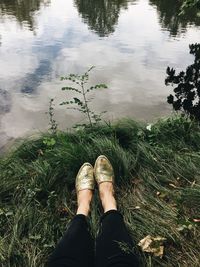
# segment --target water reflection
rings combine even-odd
[[[75,0],[75,3],[77,7],[78,11],[81,15],[84,21],[85,22],[89,25],[90,29],[96,32],[101,37],[107,36],[115,31],[115,25],[117,24],[119,16],[120,10],[122,8],[126,9],[130,0]]]
[[[165,28],[170,31],[170,34],[174,36],[186,31],[188,25],[195,24],[193,25],[199,26],[200,24],[200,18],[197,14],[196,10],[192,10],[188,13],[183,16],[178,16],[180,9],[181,5],[181,1],[167,0],[150,0],[150,4],[156,6],[159,14],[159,19],[161,24],[163,28]]]
[[[51,0],[20,0],[22,1],[16,0],[0,0],[0,15],[2,16],[6,15],[15,16],[18,22],[22,25],[25,23],[27,23],[30,29],[33,30],[34,30],[34,20],[33,15],[34,17],[34,12],[39,10],[40,9],[42,4],[44,5],[48,5],[49,4]]]
[[[189,43],[197,42],[199,37],[199,28],[194,25],[190,26],[185,22],[181,27],[187,26],[185,34],[173,38],[166,29],[168,24],[180,25],[181,20],[172,23],[171,19],[176,19],[173,7],[179,7],[170,1],[163,7],[163,2],[144,0],[52,0],[48,7],[42,5],[48,1],[20,0],[0,0],[0,32],[2,44],[0,48],[0,147],[10,138],[15,138],[28,134],[34,130],[43,130],[48,127],[48,119],[45,113],[48,109],[49,98],[55,98],[56,110],[56,120],[61,130],[70,127],[75,123],[83,123],[82,119],[78,113],[70,112],[59,105],[65,97],[64,92],[59,89],[63,86],[59,77],[69,73],[82,73],[92,65],[96,66],[91,78],[92,85],[101,82],[108,84],[109,90],[96,92],[94,96],[93,109],[98,112],[107,109],[106,119],[111,120],[128,116],[133,118],[149,120],[167,114],[171,108],[166,102],[166,97],[169,93],[164,84],[166,66],[171,66],[183,69],[192,62],[188,50]],[[164,30],[158,22],[158,13],[163,24]],[[180,31],[179,26],[175,26],[174,34]],[[27,27],[28,20],[32,22],[31,27]],[[33,34],[33,29],[38,34]],[[18,11],[22,15],[16,15]]]
[[[9,112],[11,108],[11,97],[8,91],[4,90],[0,88],[0,114],[3,114]]]

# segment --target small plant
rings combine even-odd
[[[43,140],[43,144],[45,144],[48,148],[52,148],[56,143],[55,139],[52,137],[45,137]]]
[[[48,113],[49,117],[49,123],[50,127],[49,129],[53,135],[54,134],[56,133],[58,124],[57,123],[55,119],[54,118],[54,99],[52,99],[54,98],[50,99],[49,104],[49,109],[47,113]]]
[[[182,71],[176,75],[176,71],[172,68],[168,67],[167,70],[167,77],[164,84],[169,85],[170,83],[173,87],[174,84],[177,85],[173,90],[175,95],[170,94],[167,99],[168,103],[173,105],[174,110],[178,111],[179,110],[185,114],[190,116],[190,118],[194,118],[200,121],[200,44],[192,44],[188,47],[190,48],[190,53],[196,57],[193,64],[187,67],[186,71]]]
[[[97,84],[93,86],[87,87],[86,86],[87,82],[88,84],[90,70],[91,71],[94,67],[93,65],[92,67],[88,69],[85,73],[81,75],[75,74],[69,74],[69,76],[63,77],[61,77],[61,81],[66,80],[72,82],[73,85],[76,85],[74,86],[68,86],[62,87],[62,90],[71,91],[72,91],[78,95],[78,97],[73,97],[73,99],[68,101],[64,101],[59,105],[68,105],[67,109],[76,110],[80,112],[86,116],[90,126],[91,127],[95,124],[102,120],[101,119],[102,114],[106,112],[105,111],[98,114],[91,110],[88,104],[92,101],[92,98],[89,98],[89,93],[94,90],[99,89],[104,89],[108,87],[104,84]],[[82,124],[83,127],[86,124]]]

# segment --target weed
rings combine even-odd
[[[54,118],[54,99],[52,99],[54,98],[50,99],[49,104],[49,109],[48,113],[49,117],[49,123],[50,127],[49,129],[52,134],[55,134],[57,130],[58,125],[55,119]]]
[[[106,112],[105,111],[99,114],[96,113],[90,109],[89,104],[92,100],[92,99],[91,97],[90,99],[88,94],[92,91],[99,89],[104,89],[108,87],[104,84],[97,84],[93,86],[87,87],[86,86],[89,80],[89,75],[90,71],[95,67],[93,65],[92,67],[88,69],[85,73],[81,75],[75,74],[71,74],[67,76],[61,78],[62,81],[65,80],[72,82],[73,86],[68,86],[62,87],[62,90],[67,91],[72,91],[76,93],[78,97],[73,97],[73,100],[64,101],[59,105],[67,105],[67,109],[70,109],[78,111],[85,115],[91,128],[93,125],[98,123],[101,119],[102,114]],[[87,124],[82,124],[81,126],[87,126]],[[76,125],[76,127],[77,127],[81,125]]]

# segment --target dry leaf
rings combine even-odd
[[[163,242],[167,239],[159,236],[155,237],[151,237],[150,235],[147,236],[141,240],[140,241],[138,244],[138,246],[140,246],[144,252],[147,252],[155,254],[153,255],[162,258],[164,251],[164,249]]]
[[[177,186],[171,183],[169,185],[174,188],[177,188]]]
[[[194,180],[191,185],[192,188],[196,183],[196,181]]]
[[[140,206],[135,206],[135,209],[140,209]]]
[[[38,155],[42,155],[41,156],[44,154],[42,150],[43,149],[39,149],[38,151]]]

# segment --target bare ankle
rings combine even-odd
[[[82,203],[78,206],[76,214],[79,215],[77,214],[82,214],[86,216],[88,216],[88,215],[90,211],[90,203]]]
[[[104,210],[104,213],[110,210],[117,210],[117,204],[115,199],[114,196],[108,196],[101,200],[102,201],[102,205]]]
[[[83,191],[79,191],[77,195],[77,200],[78,204],[77,213],[75,214],[82,214],[86,216],[88,216],[88,215],[90,211],[90,204],[92,200],[93,192],[90,190],[81,190]]]
[[[104,182],[99,185],[99,191],[100,197],[104,211],[105,212],[109,211],[110,210],[117,210],[117,206],[116,201],[114,195],[114,191],[113,184],[109,182]]]

